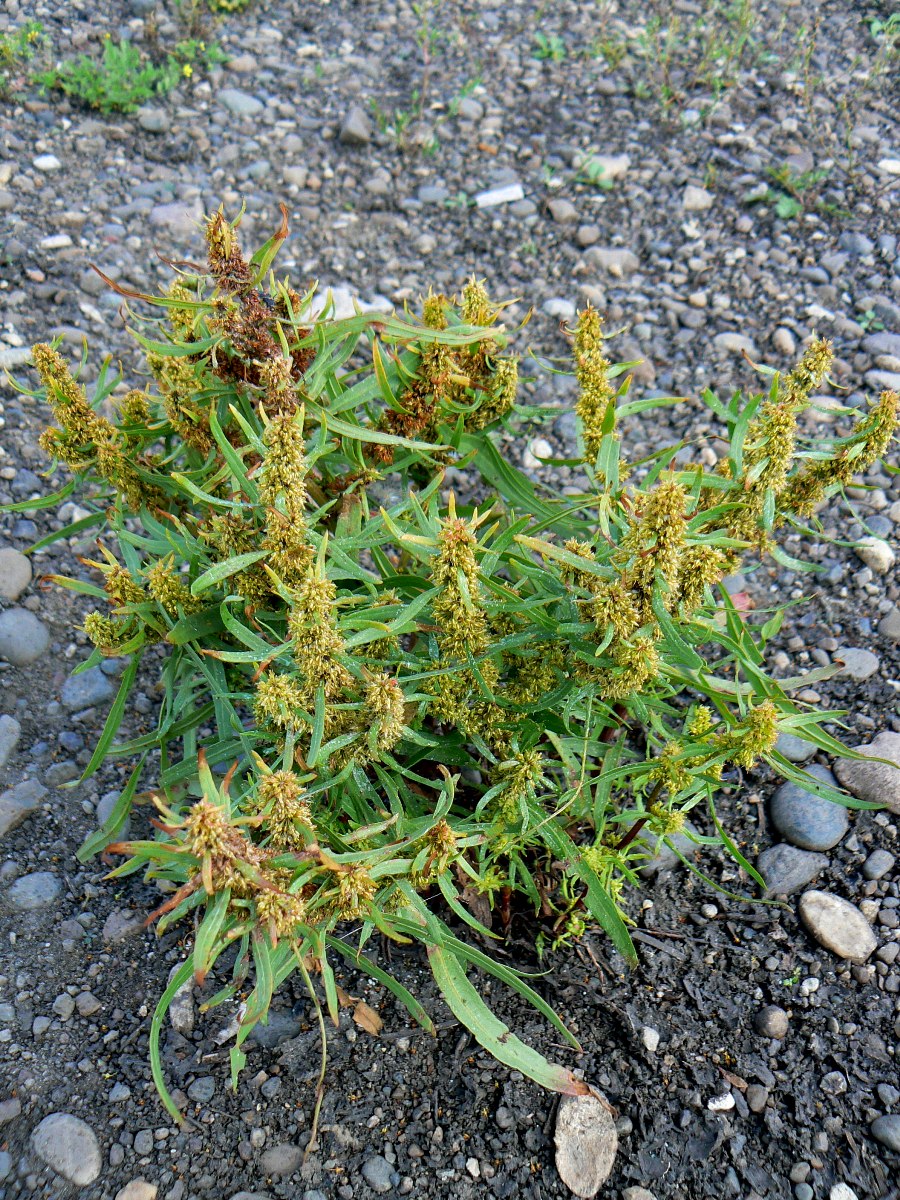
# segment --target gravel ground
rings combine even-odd
[[[268,235],[285,200],[293,229],[280,261],[301,282],[318,278],[339,304],[399,305],[433,285],[451,291],[476,271],[497,297],[516,297],[510,323],[536,309],[526,332],[538,355],[552,360],[567,348],[560,326],[589,298],[608,316],[614,358],[641,360],[635,387],[664,394],[753,385],[750,357],[783,369],[814,328],[834,339],[838,362],[810,423],[841,428],[833,407],[900,383],[900,132],[895,74],[874,80],[879,50],[869,22],[890,16],[887,5],[821,4],[818,40],[803,65],[815,12],[803,3],[757,3],[758,27],[732,87],[719,98],[690,69],[689,31],[699,4],[677,3],[682,39],[668,71],[678,102],[663,112],[661,69],[631,53],[615,65],[615,47],[648,16],[645,3],[513,0],[414,6],[386,0],[258,3],[209,29],[232,60],[132,115],[103,116],[25,85],[0,107],[0,360],[24,383],[30,342],[58,333],[75,358],[89,337],[88,376],[110,352],[128,377],[138,364],[113,295],[89,268],[94,262],[126,288],[154,289],[169,277],[160,257],[197,257],[201,213],[246,202],[247,244]],[[38,575],[81,572],[77,538],[34,555],[34,581],[18,552],[80,515],[77,502],[0,517],[0,922],[0,1199],[86,1196],[102,1200],[315,1200],[389,1195],[540,1198],[569,1195],[554,1166],[555,1099],[490,1060],[443,1009],[418,954],[394,954],[393,968],[439,1020],[437,1040],[407,1027],[404,1011],[367,978],[345,971],[341,986],[379,1010],[386,1025],[377,1039],[358,1029],[346,1011],[330,1039],[329,1083],[318,1146],[308,1155],[319,1041],[309,1000],[288,988],[256,1041],[236,1094],[228,1088],[228,1047],[218,1036],[234,1014],[186,996],[164,1037],[164,1064],[189,1113],[183,1131],[167,1122],[148,1075],[147,1036],[153,1004],[184,952],[185,929],[158,939],[140,926],[156,895],[136,877],[108,884],[102,862],[79,867],[73,854],[121,789],[128,764],[113,763],[76,788],[124,663],[68,678],[85,653],[79,596],[37,584]],[[708,1197],[862,1200],[900,1195],[900,891],[897,771],[815,758],[854,793],[890,802],[889,811],[852,813],[810,801],[759,772],[724,797],[720,811],[745,854],[757,858],[778,904],[744,904],[663,860],[631,902],[642,963],[628,974],[599,935],[552,956],[540,985],[585,1043],[577,1064],[616,1106],[620,1148],[605,1194],[631,1200]],[[900,762],[900,591],[893,565],[900,514],[898,475],[878,471],[843,505],[822,512],[823,538],[786,544],[824,567],[812,577],[770,563],[730,583],[759,609],[777,599],[799,600],[766,653],[781,677],[843,663],[832,679],[812,678],[801,699],[846,711],[844,739]],[[4,3],[0,31],[38,18],[60,52],[97,51],[105,32],[164,47],[185,34],[176,9],[147,0]],[[36,441],[48,412],[5,385],[0,443],[0,504],[45,495],[55,486]],[[573,381],[526,359],[525,397],[558,406],[557,416],[509,438],[508,452],[527,469],[574,452]],[[685,402],[627,430],[632,454],[685,438],[707,463],[716,461],[716,432],[699,403]],[[558,1057],[567,1055],[535,1016],[485,982],[490,1001],[519,1035]],[[124,724],[128,736],[153,727],[155,692],[149,673]],[[504,949],[510,963],[534,970],[534,929],[521,923]],[[730,860],[705,852],[700,867],[731,893],[747,889]],[[779,217],[771,172],[789,169],[804,206]],[[576,487],[577,473],[561,467],[550,481]]]

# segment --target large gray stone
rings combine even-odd
[[[61,883],[53,873],[48,871],[39,871],[27,874],[15,880],[8,893],[8,900],[11,906],[20,911],[31,911],[51,907],[55,902],[61,893]]]
[[[800,849],[786,843],[780,843],[763,851],[758,857],[756,867],[767,883],[767,896],[778,895],[786,895],[798,891],[810,883],[817,874],[828,866],[829,860],[825,855]]]
[[[866,757],[860,759],[840,758],[834,764],[835,774],[842,785],[857,798],[884,806],[894,813],[900,814],[900,732],[882,731],[868,744],[852,748]],[[885,762],[872,761],[877,758],[889,760]]]
[[[117,689],[98,665],[76,675],[70,676],[63,685],[60,698],[64,706],[71,711],[81,710],[111,700]]]
[[[875,950],[877,943],[874,933],[862,912],[849,901],[821,891],[808,891],[800,898],[799,910],[802,921],[815,940],[840,958],[859,964],[864,963]]]
[[[370,120],[364,109],[358,105],[354,105],[347,114],[342,123],[339,135],[339,139],[342,144],[350,146],[361,146],[366,145],[370,142],[372,134],[372,128]]]
[[[880,664],[880,658],[871,651],[862,648],[852,647],[842,647],[836,653],[834,657],[844,663],[840,673],[856,681],[865,681],[878,671]]]
[[[260,114],[265,108],[264,103],[250,94],[235,88],[224,88],[218,94],[218,101],[233,114],[239,116],[254,116]]]
[[[0,839],[20,824],[39,807],[43,797],[47,795],[47,790],[38,780],[30,779],[17,784],[0,795]]]
[[[303,1159],[303,1150],[297,1145],[289,1143],[280,1143],[266,1149],[261,1156],[260,1165],[265,1175],[276,1175],[287,1177],[291,1175],[301,1167]]]
[[[871,1125],[871,1132],[878,1141],[892,1151],[900,1154],[900,1114],[889,1114],[876,1118]]]
[[[102,1162],[99,1144],[95,1134],[88,1124],[79,1118],[65,1113],[53,1113],[43,1119],[32,1133],[32,1145],[36,1154],[59,1175],[80,1187],[85,1187],[95,1181],[100,1173]]]
[[[24,590],[28,587],[32,577],[32,569],[30,560],[18,551],[8,547],[0,549],[0,597],[9,601],[16,601]]]
[[[564,1096],[559,1105],[555,1134],[557,1170],[566,1186],[578,1197],[589,1198],[594,1196],[606,1181],[612,1171],[618,1147],[618,1139],[615,1122],[610,1106],[598,1093],[578,1096]]]
[[[0,718],[0,768],[5,767],[17,745],[21,734],[21,727],[18,721],[8,714],[3,714]]]
[[[814,795],[796,783],[789,781],[782,784],[773,795],[770,806],[773,823],[786,841],[805,850],[822,851],[834,847],[846,833],[849,826],[847,810],[841,805]],[[837,786],[835,778],[828,769],[818,764],[812,764],[804,774],[833,787]]]
[[[50,634],[43,622],[26,608],[14,607],[4,610],[0,615],[0,657],[17,667],[24,667],[37,660],[47,649],[50,643]]]

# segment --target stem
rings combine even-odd
[[[623,850],[634,841],[650,818],[647,816],[643,816],[635,821],[615,847],[617,851]],[[648,798],[647,803],[648,808],[654,804],[660,795],[663,788],[663,781],[659,780],[655,785]]]

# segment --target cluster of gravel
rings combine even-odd
[[[247,245],[265,239],[286,202],[292,227],[280,263],[301,285],[318,278],[340,313],[412,303],[432,285],[452,292],[474,271],[508,308],[510,329],[535,310],[517,344],[536,351],[522,362],[524,399],[551,408],[538,426],[503,435],[505,451],[535,478],[577,492],[578,468],[544,468],[541,460],[576,456],[573,379],[545,370],[567,352],[565,326],[588,299],[606,314],[614,359],[633,361],[635,395],[682,395],[757,384],[750,360],[786,369],[814,329],[835,341],[834,373],[804,420],[808,433],[841,432],[869,394],[900,385],[900,131],[890,85],[857,87],[876,48],[868,26],[845,6],[826,2],[812,67],[834,79],[859,54],[846,134],[828,88],[805,94],[785,39],[813,20],[812,6],[762,3],[757,50],[717,107],[697,91],[670,118],[634,94],[635,63],[614,70],[589,50],[600,34],[596,5],[441,2],[423,111],[410,122],[405,151],[383,129],[421,86],[421,6],[377,0],[300,5],[277,0],[225,17],[213,32],[231,61],[130,115],[103,116],[30,88],[0,104],[0,364],[29,385],[28,345],[56,334],[75,362],[88,338],[87,380],[111,352],[131,383],[139,361],[113,294],[90,264],[131,290],[156,290],[171,277],[161,258],[197,258],[201,214],[246,203]],[[254,1040],[237,1093],[228,1088],[228,1038],[237,1007],[200,1011],[225,976],[181,994],[163,1033],[163,1068],[190,1120],[178,1130],[159,1108],[146,1060],[152,1007],[185,950],[186,928],[157,939],[142,926],[159,893],[138,877],[107,882],[103,862],[77,863],[76,848],[111,813],[132,765],[115,759],[79,785],[125,664],[116,659],[72,677],[85,652],[82,596],[39,584],[45,574],[90,578],[91,530],[26,556],[33,542],[90,513],[78,496],[0,517],[0,1024],[0,1194],[11,1199],[87,1195],[96,1200],[346,1200],[373,1195],[542,1197],[568,1194],[554,1167],[553,1098],[492,1061],[445,1013],[419,957],[396,952],[392,967],[439,1019],[436,1042],[415,1031],[382,987],[347,969],[341,986],[382,1012],[386,1030],[374,1040],[344,1010],[333,1034],[319,1145],[308,1152],[318,1067],[317,1023],[307,996],[288,987]],[[642,966],[630,975],[599,936],[557,956],[541,987],[585,1042],[578,1064],[615,1106],[619,1150],[607,1190],[627,1200],[682,1200],[693,1196],[857,1200],[888,1193],[900,1154],[900,875],[897,844],[900,772],[875,758],[900,764],[900,588],[896,578],[899,478],[880,467],[819,515],[821,535],[787,537],[786,550],[822,568],[813,576],[770,561],[728,583],[753,608],[797,600],[765,654],[778,678],[809,675],[797,698],[838,711],[832,732],[869,757],[832,759],[786,737],[779,747],[799,768],[885,810],[848,811],[762,773],[729,789],[719,812],[779,905],[761,909],[733,897],[753,888],[731,860],[704,851],[698,865],[726,891],[718,893],[663,854],[630,902]],[[34,17],[45,25],[58,54],[97,50],[105,33],[163,46],[184,34],[178,7],[139,0],[5,2],[0,33]],[[36,441],[48,413],[27,394],[0,383],[0,504],[36,500],[58,486]],[[696,399],[627,422],[622,437],[631,458],[685,440],[684,456],[714,466],[721,449],[717,424]],[[773,168],[830,170],[799,217],[781,221],[767,195]],[[153,728],[158,661],[149,659],[127,706],[123,738]],[[485,980],[487,998],[522,1037],[561,1057],[546,1026]],[[564,39],[562,60],[535,58],[537,29]],[[619,0],[615,29],[637,26],[645,14],[635,0]],[[505,950],[527,969],[535,965],[525,932]],[[135,809],[130,832],[149,836],[146,808]]]

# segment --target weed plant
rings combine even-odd
[[[193,38],[178,42],[162,62],[155,62],[145,56],[131,41],[114,42],[108,33],[104,38],[103,53],[99,60],[86,55],[62,61],[58,66],[36,76],[36,80],[44,89],[62,91],[76,101],[105,113],[117,111],[129,113],[155,97],[167,94],[186,78],[191,78],[197,69],[205,69],[225,61],[226,57],[218,46]]]
[[[429,293],[417,315],[312,316],[311,299],[270,271],[288,223],[248,260],[233,225],[218,211],[206,221],[207,265],[185,265],[165,296],[126,294],[150,383],[120,394],[107,363],[90,394],[50,344],[33,347],[40,388],[56,419],[40,441],[73,477],[45,508],[80,489],[92,513],[40,544],[97,529],[96,582],[54,577],[98,604],[83,626],[95,649],[78,671],[112,656],[130,660],[84,779],[110,758],[136,764],[109,820],[80,851],[121,857],[112,878],[139,873],[160,888],[157,929],[190,922],[189,952],[161,997],[151,1025],[152,1073],[169,1112],[180,1116],[163,1078],[160,1027],[178,989],[215,973],[221,985],[203,1008],[239,1000],[239,1025],[231,1056],[234,1079],[245,1061],[245,1040],[292,973],[336,1022],[339,999],[332,963],[344,958],[391,991],[427,1031],[433,1017],[367,950],[381,938],[423,944],[436,983],[453,1013],[495,1057],[547,1087],[577,1095],[588,1085],[517,1039],[489,1010],[468,971],[491,973],[533,1004],[574,1048],[578,1043],[540,992],[482,946],[502,940],[516,904],[555,945],[599,924],[626,962],[636,961],[626,912],[638,869],[693,818],[696,844],[725,846],[752,882],[763,884],[719,819],[716,795],[759,761],[838,803],[856,803],[802,773],[776,749],[777,734],[788,731],[830,754],[844,751],[824,726],[839,717],[792,700],[828,669],[776,681],[765,671],[764,651],[783,615],[740,613],[721,582],[748,556],[767,554],[790,563],[776,541],[779,526],[800,524],[885,452],[896,429],[898,395],[885,391],[843,438],[804,442],[797,423],[832,364],[830,343],[815,337],[789,374],[767,373],[761,394],[703,397],[725,446],[717,468],[678,464],[676,446],[632,462],[620,441],[620,422],[679,400],[629,398],[630,366],[608,361],[600,314],[586,307],[571,330],[585,494],[568,498],[540,490],[501,454],[491,432],[517,411],[517,365],[502,310],[473,279],[457,298]],[[157,729],[125,741],[115,740],[141,664],[162,676]],[[155,837],[116,841],[136,799],[155,806]],[[445,467],[468,471],[479,506],[447,489]]]

